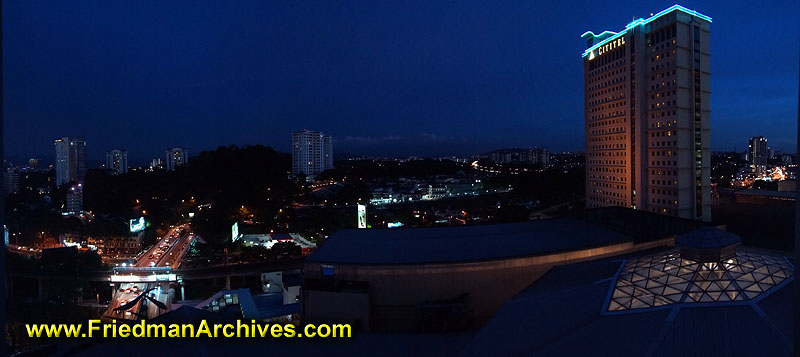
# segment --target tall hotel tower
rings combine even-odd
[[[710,173],[709,38],[711,18],[692,10],[676,5],[647,18],[634,20],[618,33],[607,31],[597,34],[586,32],[582,37],[587,40],[587,49],[583,52],[585,101],[586,174],[587,207],[621,206],[698,220],[710,221]]]

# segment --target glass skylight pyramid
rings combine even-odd
[[[783,256],[750,249],[739,248],[739,238],[714,228],[710,229],[705,228],[677,238],[676,244],[681,248],[627,260],[620,272],[611,294],[607,308],[608,312],[651,308],[674,304],[687,303],[744,302],[754,299],[792,277],[794,268]]]

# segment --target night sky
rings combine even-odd
[[[102,161],[104,151],[117,147],[128,149],[132,165],[162,154],[170,146],[186,146],[193,154],[222,145],[264,144],[289,152],[291,131],[305,128],[323,131],[334,136],[334,151],[368,155],[468,155],[508,146],[543,146],[555,151],[584,149],[582,52],[585,48],[582,32],[620,31],[634,17],[646,17],[675,3],[658,1],[599,2],[458,1],[28,1],[4,1],[3,22],[6,156],[12,160],[36,156],[52,163],[54,138],[66,135],[86,136],[92,162]],[[800,28],[800,1],[717,1],[684,1],[680,4],[714,18],[711,28],[712,150],[745,150],[749,136],[765,135],[774,149],[794,152]]]

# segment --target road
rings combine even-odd
[[[159,238],[157,242],[140,256],[134,264],[137,268],[160,267],[166,267],[179,268],[182,259],[196,236],[191,232],[188,223],[170,229],[165,236]],[[162,286],[164,283],[122,283],[119,288],[115,291],[105,316],[112,318],[136,320],[140,317],[151,318],[156,316],[162,311],[154,310],[151,303],[147,303],[145,299],[141,299],[136,305],[125,311],[117,312],[113,310],[131,301],[150,288],[156,288],[149,294],[168,306],[167,297],[168,286]]]
[[[156,266],[168,266],[174,269],[178,269],[182,263],[183,259],[190,248],[192,243],[195,238],[195,234],[191,232],[187,224],[187,228],[183,230],[181,235],[176,239],[174,243],[166,249],[160,262],[158,262]]]
[[[133,307],[125,311],[116,312],[113,310],[125,304],[134,299],[145,290],[149,288],[149,284],[141,283],[123,283],[118,290],[114,292],[113,298],[105,315],[111,318],[137,320],[142,304],[141,300]]]
[[[191,232],[188,224],[184,224],[170,229],[166,235],[162,237],[147,251],[139,257],[134,266],[143,268],[150,267],[167,267],[178,268],[184,255],[188,250],[195,235]]]
[[[25,255],[36,255],[41,254],[42,250],[41,249],[23,246],[19,246],[14,244],[9,244],[8,247],[8,251],[14,253]]]

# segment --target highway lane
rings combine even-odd
[[[168,264],[175,264],[175,260],[171,258],[177,252],[182,252],[181,248],[175,251],[175,248],[186,242],[189,235],[188,230],[188,225],[180,225],[170,229],[165,236],[159,238],[157,242],[138,258],[134,265],[136,267],[143,268],[155,266],[171,266]],[[151,284],[145,283],[122,283],[114,295],[105,316],[113,318],[138,320],[140,313],[147,317],[151,314],[148,309],[141,309],[144,304],[144,299],[140,300],[135,306],[125,311],[117,312],[113,310],[127,303],[139,296],[144,291],[152,287],[158,287],[156,283]]]
[[[149,284],[141,283],[122,283],[117,291],[115,291],[113,298],[106,313],[106,316],[112,318],[134,320],[138,319],[138,315],[142,305],[142,301],[141,300],[134,306],[124,311],[116,312],[113,310],[131,301],[141,294],[145,290],[149,288]]]
[[[167,266],[178,269],[184,257],[188,251],[195,236],[187,226],[180,236],[169,248],[164,254],[163,257],[157,266]]]
[[[159,238],[157,242],[138,258],[134,265],[136,267],[167,266],[165,263],[168,261],[167,256],[170,250],[181,241],[181,239],[185,234],[188,229],[188,224],[184,224],[170,229],[165,236]]]

